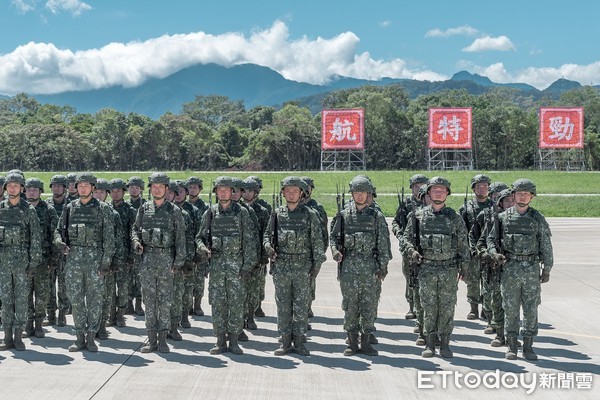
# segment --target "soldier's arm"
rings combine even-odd
[[[485,239],[486,241],[486,246],[487,252],[488,254],[493,255],[498,254],[498,252],[496,248],[497,239],[498,239],[494,228],[490,226]],[[500,223],[502,220],[503,213],[499,213],[496,217],[500,219]],[[501,232],[498,234],[502,234]]]
[[[309,213],[310,223],[311,227],[310,231],[311,239],[312,264],[311,268],[315,274],[321,269],[321,265],[326,259],[324,251],[324,243],[319,219],[314,213]]]
[[[55,264],[59,258],[61,252],[59,247],[55,245],[54,240],[56,228],[58,225],[58,216],[55,208],[49,205],[48,207],[49,223],[51,235],[52,237],[49,238],[50,242],[51,252],[51,264]]]
[[[467,229],[463,219],[460,216],[456,215],[455,222],[455,226],[457,238],[457,254],[459,261],[459,266],[464,272],[468,269],[470,258],[470,249],[468,243],[467,233]]]
[[[126,257],[124,244],[123,239],[123,225],[120,216],[115,210],[113,213],[114,225],[115,251],[112,264],[113,264],[113,268],[118,267],[124,263]]]
[[[185,230],[186,228],[184,219],[183,215],[181,211],[178,207],[174,207],[173,220],[173,225],[175,236],[175,256],[173,264],[175,268],[181,268],[184,264],[187,253],[186,252],[186,234]]]
[[[63,245],[65,244],[63,240],[63,233],[64,219],[69,211],[71,207],[67,204],[64,208],[62,213],[58,218],[57,224],[54,231],[54,235],[53,242],[56,247],[62,250]]]
[[[131,236],[132,246],[131,246],[134,251],[136,247],[142,244],[141,232],[142,220],[142,215],[143,213],[141,205],[137,212],[134,222],[131,226]]]
[[[200,228],[195,238],[195,242],[198,253],[208,253],[209,251],[206,245],[207,241],[206,242],[206,237],[208,229],[208,213],[211,211],[207,208],[203,215]]]
[[[31,206],[27,211],[27,215],[29,230],[30,241],[29,246],[29,267],[34,268],[40,264],[42,260],[41,228],[37,214],[37,212]]]
[[[403,232],[399,241],[400,250],[403,255],[408,256],[414,251],[416,251],[415,244],[412,237],[411,233],[413,228],[413,219],[409,214],[409,218],[407,218],[407,223],[406,227]]]
[[[392,258],[391,247],[389,239],[389,230],[383,214],[377,211],[377,221],[378,227],[377,232],[378,236],[377,241],[378,250],[378,255],[377,259],[379,266],[379,271],[383,273],[384,275],[387,274],[387,270],[389,262]]]
[[[112,211],[108,205],[102,203],[100,209],[100,213],[102,220],[102,225],[103,229],[102,234],[102,252],[101,267],[109,267],[111,264],[113,256],[115,252],[115,242],[114,223]]]
[[[258,262],[258,248],[257,244],[259,240],[257,229],[257,223],[254,222],[248,210],[241,206],[241,228],[243,251],[243,260],[242,271],[251,271]]]
[[[540,218],[539,241],[540,254],[541,260],[544,266],[544,272],[550,272],[553,266],[554,259],[553,256],[553,248],[551,240],[551,236],[552,236],[550,228],[547,222],[543,216],[539,214]]]

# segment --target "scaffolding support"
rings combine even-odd
[[[473,153],[471,149],[450,149],[428,148],[428,170],[473,170]]]
[[[583,148],[560,149],[538,148],[536,155],[535,165],[540,170],[578,171],[585,171],[585,157]]]
[[[328,171],[357,170],[364,171],[366,168],[365,150],[353,150],[347,149],[341,150],[321,150],[321,171]]]

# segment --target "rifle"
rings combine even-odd
[[[344,221],[343,217],[342,212],[344,208],[344,204],[343,193],[340,197],[340,186],[338,183],[336,186],[336,195],[337,213],[335,217],[334,225],[336,228],[336,233],[335,237],[337,250],[342,254],[342,261],[337,263],[337,277],[338,281],[340,280],[344,253]]]
[[[465,193],[464,204],[464,210],[463,219],[465,223],[467,230],[467,232],[470,232],[470,225],[468,213],[468,194],[469,186],[467,185]]]
[[[208,195],[209,205],[208,207],[207,222],[206,245],[209,251],[212,251],[213,244],[212,237],[212,222],[213,218],[212,201],[212,194],[213,194],[212,190],[211,190]],[[211,188],[212,186],[212,181],[211,183]]]
[[[422,250],[420,244],[420,237],[418,224],[418,220],[416,217],[415,203],[413,203],[411,213],[410,211],[411,223],[411,240],[413,244],[415,249],[418,253],[422,255]],[[409,288],[415,288],[418,284],[418,264],[411,261],[409,267]]]
[[[493,205],[492,210],[493,226],[495,238],[495,247],[498,254],[503,254],[502,244],[502,240],[501,235],[502,235],[499,217],[498,216],[498,207],[495,205]],[[494,280],[499,281],[501,275],[502,269],[502,265],[499,265],[498,268],[494,268],[494,266],[491,262],[489,266],[490,277],[496,278]]]
[[[276,185],[274,182],[274,188],[272,196],[272,208],[270,220],[269,231],[269,240],[271,246],[274,250],[276,254],[278,250],[278,229],[276,207],[277,209],[276,202],[276,195],[275,191],[276,189]],[[273,259],[271,257],[270,262],[270,267],[269,274],[273,275],[275,266]]]

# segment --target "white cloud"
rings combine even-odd
[[[36,1],[34,0],[12,0],[12,3],[16,8],[19,13],[26,13],[35,9],[35,5]]]
[[[23,91],[34,94],[47,94],[67,91],[97,89],[113,86],[135,87],[150,78],[163,78],[191,65],[214,63],[224,66],[230,66],[251,63],[268,67],[278,72],[288,79],[316,84],[326,84],[337,75],[362,79],[376,80],[385,77],[414,79],[443,80],[448,78],[430,70],[409,68],[403,59],[383,60],[374,60],[368,52],[357,54],[359,39],[353,32],[342,33],[330,39],[305,37],[295,40],[290,40],[287,25],[277,20],[269,29],[258,31],[247,37],[239,33],[212,35],[201,32],[186,34],[166,35],[141,42],[111,43],[101,48],[74,52],[68,49],[60,49],[51,43],[28,43],[17,48],[13,52],[0,56],[0,92],[10,94]]]
[[[463,48],[462,51],[467,52],[497,51],[503,51],[516,50],[515,46],[507,36],[503,35],[498,37],[494,37],[486,36],[481,38],[477,38],[472,44],[467,47]]]
[[[425,35],[425,37],[446,37],[458,35],[467,36],[473,36],[479,33],[478,30],[468,25],[463,25],[458,27],[448,29],[444,31],[438,28],[433,29],[428,31]]]
[[[46,4],[46,8],[54,14],[57,14],[64,11],[70,13],[74,16],[79,16],[82,12],[91,10],[93,8],[88,4],[79,0],[49,0]]]
[[[389,20],[383,20],[385,21],[381,21],[379,24],[380,27],[385,28],[391,25],[392,22]]]

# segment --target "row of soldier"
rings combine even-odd
[[[141,351],[170,351],[165,339],[182,340],[177,326],[189,327],[188,312],[204,315],[200,306],[205,276],[209,275],[209,302],[212,307],[213,327],[217,342],[210,352],[215,355],[228,350],[238,354],[244,353],[237,342],[248,339],[242,328],[256,329],[254,315],[264,315],[259,302],[264,299],[265,278],[268,260],[275,288],[281,347],[274,354],[310,354],[303,344],[315,291],[315,281],[330,241],[333,259],[338,262],[338,277],[343,295],[344,329],[348,334],[346,356],[360,352],[376,356],[374,328],[381,287],[391,255],[387,224],[375,201],[375,188],[367,176],[358,176],[349,183],[353,201],[337,210],[328,239],[326,212],[310,195],[315,186],[310,178],[287,177],[280,184],[285,204],[273,210],[258,195],[263,184],[257,176],[243,180],[221,176],[212,184],[217,204],[208,206],[198,198],[203,182],[197,178],[173,182],[165,174],[153,173],[149,179],[152,201],[144,203],[140,196],[144,181],[133,176],[127,184],[118,178],[106,183],[85,172],[77,176],[74,187],[80,196],[67,213],[62,212],[55,233],[49,228],[41,240],[48,263],[38,262],[29,302],[36,298],[34,318],[29,317],[25,332],[42,337],[41,321],[44,315],[44,289],[57,285],[38,282],[48,267],[58,276],[59,325],[63,325],[69,298],[72,302],[76,342],[68,349],[98,351],[94,338],[107,339],[106,324],[125,325],[123,314],[132,306],[130,299],[136,298],[135,312],[142,314],[139,287],[144,296],[148,344]],[[434,356],[436,342],[441,342],[441,356],[452,357],[449,342],[456,300],[457,274],[484,286],[481,292],[494,294],[489,304],[490,326],[497,334],[494,346],[505,344],[501,316],[492,316],[492,309],[502,308],[499,273],[490,273],[481,281],[479,263],[498,266],[505,260],[499,246],[489,248],[486,237],[499,211],[480,212],[474,207],[486,202],[490,180],[481,174],[472,180],[476,198],[465,206],[462,220],[444,203],[451,186],[447,180],[416,175],[409,180],[413,193],[400,206],[392,227],[403,252],[403,271],[407,279],[408,318],[417,318],[418,345],[427,345],[423,357]],[[39,222],[53,224],[38,208],[42,184],[38,179],[20,180],[10,173],[5,184],[10,199],[9,185],[16,182],[24,186],[28,201],[38,210]],[[5,348],[24,348],[18,328],[23,319],[15,297],[14,314],[20,318],[5,317]],[[62,209],[70,201],[63,192],[68,186],[67,177],[55,176],[50,183],[54,195],[48,202]],[[531,309],[525,313],[536,329],[526,326],[524,356],[534,358],[530,338],[538,332]],[[542,253],[524,256],[522,247],[512,260],[539,264]],[[510,208],[509,201],[520,186],[517,180],[512,191],[500,197],[499,207]],[[469,302],[476,305],[467,318],[475,318],[480,297],[469,287]],[[515,320],[511,317],[507,337],[511,353],[511,345],[519,310]],[[552,263],[550,256],[544,258],[546,280]],[[53,323],[53,299],[48,308],[48,323]],[[549,238],[542,248],[546,252],[550,234],[546,223],[543,233]],[[51,243],[61,250],[51,257]],[[112,210],[104,203],[110,191]],[[128,188],[131,200],[127,203],[122,200]],[[540,214],[532,211],[535,221],[544,221]],[[481,243],[469,252],[467,243]],[[529,190],[533,183],[522,179]],[[68,281],[66,293],[60,294]],[[467,226],[471,227],[468,241]]]

